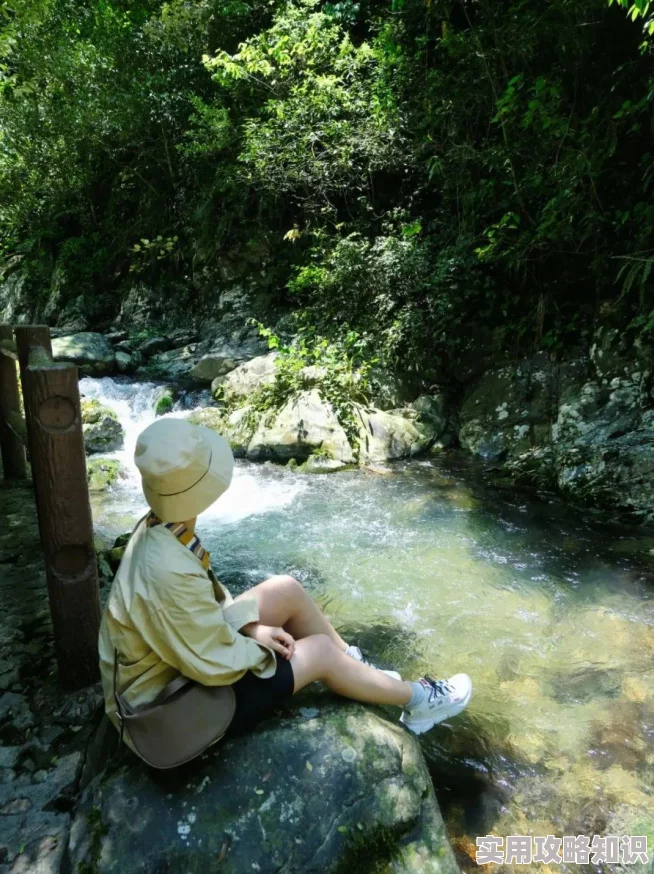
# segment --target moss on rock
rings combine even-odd
[[[120,462],[114,459],[98,458],[92,458],[87,463],[87,479],[89,490],[97,492],[107,490],[124,474]]]
[[[124,443],[125,432],[115,412],[94,399],[83,398],[81,404],[82,424],[86,450],[87,454],[110,452],[120,449]]]
[[[313,697],[318,707],[306,708],[310,695],[293,700],[283,718],[269,719],[256,731],[220,745],[191,765],[163,775],[153,773],[127,753],[92,781],[84,795],[71,830],[69,857],[73,871],[85,864],[97,864],[97,874],[130,873],[165,870],[171,874],[213,871],[219,857],[221,873],[236,874],[254,869],[299,874],[316,870],[331,874],[381,874],[457,874],[458,869],[447,838],[425,762],[416,736],[359,704],[341,702],[322,694]],[[99,835],[94,822],[107,823],[108,831]],[[94,821],[89,821],[88,813],[97,809]],[[125,819],[126,803],[133,815]]]

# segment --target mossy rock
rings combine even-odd
[[[332,473],[344,470],[351,466],[331,457],[327,454],[314,453],[298,468],[300,472],[304,473],[317,474]]]
[[[164,870],[170,874],[241,874],[245,871],[340,874],[459,874],[417,738],[371,709],[351,702],[337,701],[330,695],[303,695],[291,701],[282,718],[269,719],[249,735],[223,743],[190,765],[170,772],[153,772],[127,752],[89,782],[75,815],[68,849],[71,871],[93,870],[95,874],[137,874]],[[111,759],[108,752],[94,757],[102,765]]]
[[[201,408],[193,412],[188,419],[190,423],[203,426],[215,431],[225,437],[229,442],[235,457],[240,458],[245,457],[246,453],[257,423],[259,415],[247,405],[230,413],[225,416],[220,408],[214,407]]]
[[[105,491],[115,484],[121,476],[125,475],[121,465],[119,461],[113,459],[99,458],[92,458],[87,463],[87,478],[89,490],[96,492]]]
[[[173,410],[176,399],[174,390],[170,387],[163,387],[157,394],[154,410],[155,415],[158,417],[166,415]]]
[[[82,423],[85,425],[98,424],[104,417],[112,418],[117,421],[118,417],[114,410],[102,404],[97,399],[82,398],[81,405]]]
[[[94,399],[84,399],[81,402],[82,423],[86,450],[87,454],[112,452],[121,448],[124,444],[125,432],[115,412]]]

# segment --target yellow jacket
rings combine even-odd
[[[100,663],[107,715],[118,728],[113,688],[114,650],[119,652],[118,690],[133,707],[151,702],[169,682],[180,674],[208,686],[233,684],[249,670],[264,678],[274,675],[276,664],[272,650],[239,633],[243,625],[260,620],[256,598],[234,601],[229,593],[203,565],[199,558],[162,524],[149,528],[143,520],[130,540],[114,581],[102,619],[99,643]]]

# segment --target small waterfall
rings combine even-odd
[[[140,479],[133,460],[137,439],[142,430],[155,420],[155,406],[161,386],[154,383],[141,383],[118,380],[110,377],[100,378],[86,377],[80,381],[80,391],[85,397],[96,400],[113,410],[117,415],[125,431],[125,441],[123,449],[113,453],[112,457],[118,458],[129,475],[129,482],[135,487],[139,487]]]
[[[101,527],[105,526],[107,512],[113,517],[119,513],[135,519],[144,507],[140,475],[134,463],[134,449],[140,432],[155,420],[155,405],[162,385],[151,382],[134,382],[124,379],[111,377],[97,378],[85,377],[80,382],[80,391],[83,396],[96,400],[115,411],[125,431],[125,447],[110,455],[121,462],[126,475],[106,496],[96,502],[95,515]],[[271,512],[288,506],[307,486],[306,479],[278,467],[256,465],[240,462],[237,466],[232,485],[227,494],[202,515],[203,524],[209,523],[226,524],[238,521],[252,515]],[[206,392],[198,391],[186,394],[175,405],[169,417],[186,417],[197,407],[207,403]]]

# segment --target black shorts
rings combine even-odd
[[[275,674],[271,677],[264,679],[257,676],[249,671],[232,686],[236,697],[236,708],[234,717],[226,733],[227,737],[241,734],[250,730],[273,711],[278,704],[293,694],[294,688],[294,677],[291,662],[278,655],[276,657],[277,665]]]

